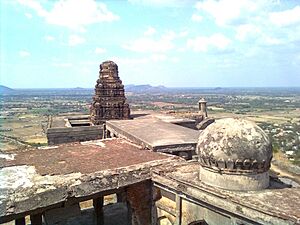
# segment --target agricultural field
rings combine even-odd
[[[203,97],[207,100],[208,112],[209,117],[219,118],[230,117],[240,117],[254,121],[263,129],[268,133],[272,140],[275,153],[280,152],[293,164],[300,165],[300,88],[214,88],[209,89],[183,88],[164,88],[163,90],[155,89],[155,91],[128,91],[126,95],[132,111],[141,110],[150,110],[162,113],[171,114],[178,117],[182,117],[193,118],[198,112],[198,100]],[[49,89],[17,90],[10,93],[1,94],[0,101],[1,108],[0,113],[0,149],[2,151],[29,146],[39,146],[47,144],[45,133],[48,125],[49,116],[56,115],[69,112],[89,114],[89,106],[92,101],[93,89],[86,89],[76,88],[74,89]]]

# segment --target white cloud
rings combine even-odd
[[[197,22],[201,22],[203,19],[203,17],[199,15],[195,14],[193,14],[191,18],[193,22],[194,21]]]
[[[231,40],[226,37],[222,34],[216,33],[218,34],[213,34],[212,36],[208,37],[203,36],[199,36],[193,39],[188,39],[187,42],[187,48],[189,48],[197,52],[206,52],[211,49],[213,50],[217,50],[222,51],[226,50],[229,46],[231,42]]]
[[[183,31],[177,34],[179,35],[176,36],[183,38],[181,37],[186,37],[187,36],[189,32],[187,31]]]
[[[300,26],[297,26],[293,27],[293,29],[287,29],[287,37],[288,41],[293,42],[299,42],[300,40]]]
[[[109,11],[104,3],[98,2],[94,0],[60,0],[54,3],[53,7],[48,11],[44,8],[39,1],[31,0],[18,0],[19,3],[28,7],[34,10],[39,16],[44,18],[47,23],[75,29],[80,31],[84,30],[84,26],[95,23],[104,22],[108,22],[118,20],[119,16],[116,15]]]
[[[22,51],[19,51],[19,56],[22,57],[29,57],[31,55],[30,52],[24,50],[20,50]]]
[[[279,26],[285,26],[292,25],[298,23],[300,23],[300,6],[297,6],[292,9],[287,10],[279,12],[273,12],[269,14],[269,18],[272,23]]]
[[[230,32],[231,31],[235,32],[235,39],[242,42],[246,42],[263,46],[271,46],[282,45],[286,46],[298,42],[300,39],[300,4],[292,8],[287,8],[289,4],[282,4],[282,2],[275,0],[225,0],[204,0],[196,3],[195,7],[197,10],[196,15],[207,16],[213,19],[216,25],[224,27]],[[190,40],[189,45],[194,47],[199,50],[206,51],[208,45],[212,45],[204,38],[203,40],[196,42]],[[285,28],[285,26],[290,26],[293,25],[292,29]]]
[[[29,19],[31,19],[33,17],[32,14],[28,13],[25,13],[25,16]]]
[[[250,40],[262,46],[270,46],[283,45],[287,47],[291,44],[300,40],[300,6],[297,6],[291,9],[285,10],[284,11],[281,7],[281,11],[273,12],[270,13],[270,10],[275,9],[273,4],[272,7],[268,8],[264,11],[256,15],[253,20],[249,20],[249,23],[233,27],[236,32],[235,39],[242,41],[248,41]],[[290,26],[293,25],[292,29],[288,29],[284,26]]]
[[[169,30],[165,32],[159,37],[158,38],[150,37],[149,33],[153,33],[153,31],[149,32],[147,32],[151,30],[147,29],[143,36],[126,44],[122,45],[123,48],[131,51],[145,53],[163,53],[173,49],[175,47],[173,41],[174,43],[175,39],[186,37],[188,34],[188,31],[176,32],[172,30]]]
[[[77,35],[71,35],[69,36],[68,45],[71,46],[75,46],[81,44],[85,42],[85,39]]]
[[[220,25],[220,26],[237,23],[238,24],[246,22],[244,21],[249,15],[249,13],[255,13],[258,8],[265,4],[266,1],[262,0],[261,1],[243,0],[218,0],[220,1],[214,0],[203,0],[205,1],[197,2],[196,4],[196,8],[200,11],[206,12],[207,13],[211,15],[215,20],[216,24]]]
[[[98,54],[102,54],[106,52],[106,49],[97,47],[95,50],[95,53]]]
[[[47,11],[41,6],[40,2],[39,2],[35,0],[18,0],[18,2],[22,5],[26,6],[34,10],[38,15],[42,17],[46,17],[47,15]]]
[[[257,37],[261,32],[260,28],[258,26],[251,24],[244,24],[242,25],[237,27],[236,30],[236,36],[235,36],[237,40],[244,41],[247,39],[249,39],[251,37]]]
[[[154,32],[154,30],[148,28],[144,34],[144,36],[135,40],[128,44],[121,46],[125,49],[136,52],[153,53],[159,53],[166,52],[174,48],[174,45],[172,41],[178,36],[179,37],[174,31],[170,30],[162,34],[160,38],[157,38],[149,37],[149,34]]]
[[[149,27],[144,33],[145,36],[150,36],[156,33],[156,29],[152,27]]]
[[[263,35],[262,36],[259,41],[262,43],[260,44],[267,45],[278,45],[283,43],[282,40],[278,39],[279,38],[269,36],[265,34]]]
[[[55,39],[53,36],[47,35],[44,37],[45,40],[51,42],[49,41],[54,41]]]
[[[137,4],[149,6],[156,7],[178,7],[189,6],[191,4],[191,0],[128,0],[129,3],[133,4]]]

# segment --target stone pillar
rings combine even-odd
[[[98,198],[93,199],[93,205],[95,213],[96,219],[96,224],[99,225],[104,225],[104,217],[103,208],[104,202],[104,198],[103,196]]]
[[[176,219],[174,224],[177,225],[181,225],[182,223],[181,224],[182,210],[182,203],[181,198],[177,193],[176,195],[176,200],[175,198],[176,204]]]
[[[26,217],[21,217],[23,218],[19,218],[15,220],[15,225],[26,225],[25,218]]]
[[[156,225],[160,224],[160,222],[158,218],[158,214],[156,205],[156,201],[160,200],[162,198],[161,191],[158,187],[154,187],[152,184],[152,225]]]
[[[202,114],[204,119],[208,117],[207,112],[207,105],[206,107],[207,101],[203,98],[201,98],[198,103],[199,105],[199,110],[201,114]]]
[[[117,198],[117,202],[126,202],[126,197],[127,197],[126,195],[126,191],[124,190],[119,191],[121,192],[116,193]]]
[[[136,184],[130,185],[127,189],[127,201],[130,207],[128,211],[131,212],[131,217],[132,225],[151,225],[152,200],[151,181],[147,181]]]
[[[33,215],[30,215],[30,217],[31,225],[42,225],[42,214],[37,214]]]

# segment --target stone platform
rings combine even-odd
[[[46,147],[39,149],[29,149],[19,152],[12,152],[0,155],[0,224],[4,222],[21,218],[27,215],[39,215],[51,210],[76,204],[80,202],[92,199],[96,199],[107,194],[117,193],[126,187],[127,192],[132,194],[135,185],[150,180],[150,168],[170,162],[180,160],[176,157],[143,150],[138,146],[122,139],[107,139],[100,141],[101,140],[87,142],[67,144],[56,146]]]
[[[130,140],[148,149],[158,152],[174,153],[175,152],[194,152],[195,150],[199,135],[199,131],[191,129],[160,120],[154,117],[146,117],[130,120],[111,120],[106,122],[106,128],[112,136],[122,137]]]

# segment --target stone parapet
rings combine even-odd
[[[103,125],[96,125],[98,126],[80,127],[69,127],[51,128],[47,129],[47,136],[48,144],[51,145],[55,145],[65,143],[84,141],[94,140],[103,138]]]

